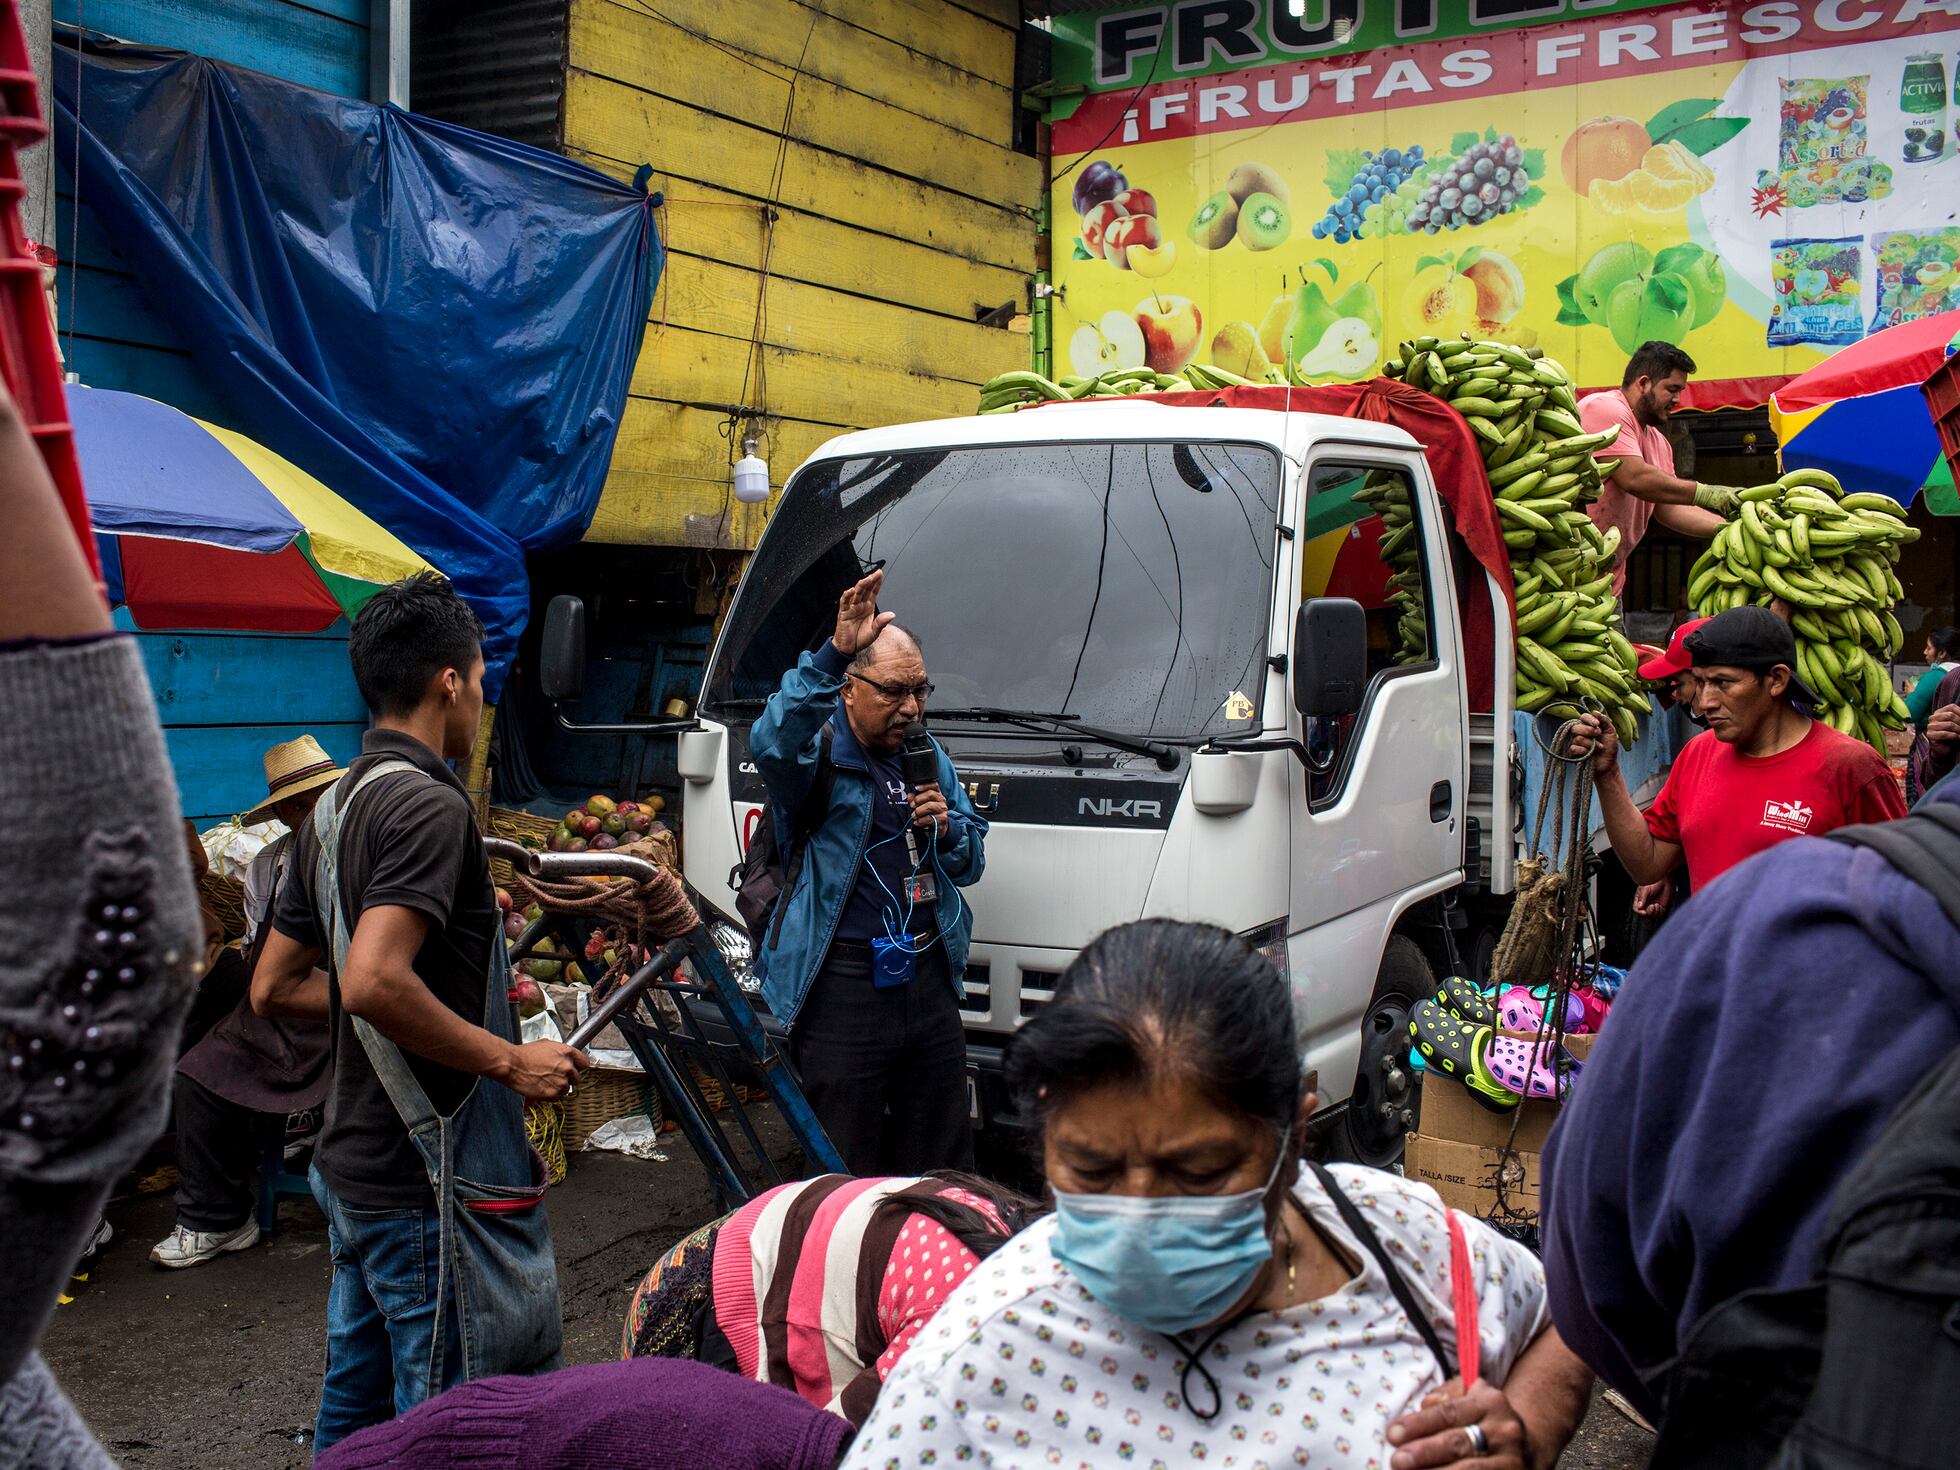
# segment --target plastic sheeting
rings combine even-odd
[[[316,476],[445,571],[486,622],[487,692],[494,698],[530,610],[524,555],[576,541],[588,524],[600,494],[662,257],[648,196],[584,166],[521,144],[381,106],[352,101],[202,58],[62,32],[53,69],[59,155],[77,163],[77,190],[210,379],[244,418],[237,427]]]

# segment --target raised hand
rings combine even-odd
[[[877,599],[884,580],[884,573],[882,569],[873,572],[845,591],[840,598],[832,642],[841,654],[852,657],[873,642],[886,626],[895,620],[895,613],[877,611]]]

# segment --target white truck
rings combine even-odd
[[[990,825],[985,878],[971,891],[974,939],[964,1002],[974,1117],[983,1127],[1002,1120],[1001,1048],[1015,1026],[1049,999],[1068,961],[1102,929],[1147,916],[1218,922],[1270,954],[1297,990],[1305,1063],[1317,1071],[1336,1146],[1367,1163],[1391,1160],[1415,1122],[1416,1095],[1406,1064],[1408,1007],[1434,988],[1455,930],[1467,968],[1491,945],[1513,883],[1529,721],[1514,720],[1511,626],[1502,591],[1451,538],[1422,445],[1399,428],[1345,417],[1104,399],[1020,413],[892,426],[835,438],[794,474],[742,580],[709,659],[696,728],[680,735],[687,879],[702,897],[734,915],[730,879],[765,795],[747,748],[747,729],[789,664],[828,635],[840,590],[875,566],[886,570],[882,603],[919,637],[935,686],[926,717]],[[1402,610],[1379,597],[1323,594],[1383,581],[1365,502],[1347,501],[1370,471],[1402,477],[1416,516],[1427,640],[1411,657]],[[1461,608],[1487,598],[1495,610],[1494,709],[1470,709]]]

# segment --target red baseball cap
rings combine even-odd
[[[1710,618],[1699,618],[1688,621],[1675,630],[1663,655],[1640,664],[1638,671],[1639,678],[1648,681],[1664,680],[1691,668],[1692,659],[1685,645],[1688,636],[1708,622]]]

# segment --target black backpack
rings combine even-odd
[[[736,906],[759,956],[779,935],[784,898],[795,888],[809,840],[828,808],[836,776],[831,754],[834,731],[827,723],[820,734],[817,765],[811,786],[793,824],[791,850],[785,863],[777,849],[772,808],[766,796],[758,821],[741,861],[729,874],[729,886],[736,890]]]
[[[1677,1358],[1650,1377],[1666,1411],[1649,1470],[1944,1470],[1960,1462],[1960,1435],[1953,1418],[1960,1401],[1960,1049],[1924,1076],[1837,1191],[1815,1279],[1799,1288],[1748,1291],[1726,1301],[1697,1322]],[[1874,849],[1931,892],[1960,928],[1960,808],[1941,804],[1897,821],[1839,830],[1832,839]]]

